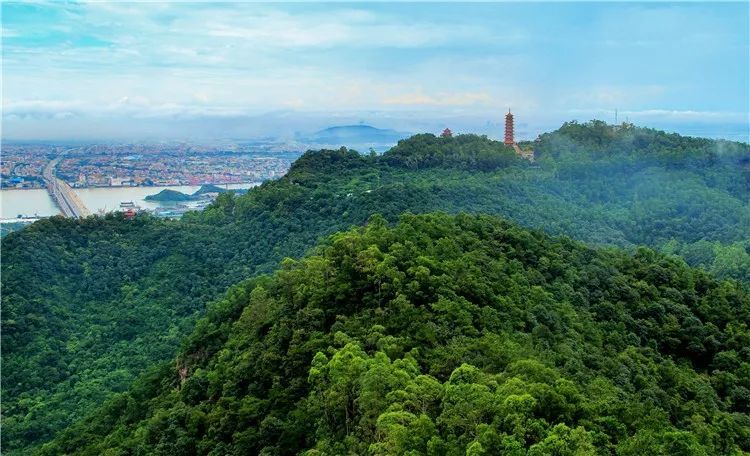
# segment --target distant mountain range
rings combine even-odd
[[[367,125],[358,125],[334,126],[319,131],[308,136],[303,136],[298,139],[304,142],[317,145],[324,145],[330,147],[334,147],[345,146],[365,150],[372,148],[378,150],[385,150],[396,144],[400,140],[409,137],[411,134],[407,132],[401,132],[390,129],[382,129]]]

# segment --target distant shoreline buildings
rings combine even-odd
[[[38,145],[16,144],[4,145],[0,165],[0,189],[35,189],[46,188],[42,172],[52,159],[67,151],[55,168],[55,175],[75,188],[113,188],[124,187],[251,183],[274,178],[285,174],[293,162],[300,154],[288,152],[274,152],[260,147],[256,150],[239,150],[185,144],[175,145],[149,144],[92,144],[69,149],[50,144]]]

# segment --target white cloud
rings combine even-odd
[[[565,97],[564,102],[570,106],[593,105],[603,105],[612,106],[613,109],[620,105],[635,104],[639,104],[645,100],[654,99],[666,93],[668,89],[666,87],[658,85],[635,85],[621,86],[601,85],[575,91]]]
[[[651,121],[677,121],[710,123],[731,122],[743,123],[748,121],[748,114],[743,112],[723,111],[687,110],[661,109],[646,109],[638,110],[620,109],[617,113],[620,120],[624,120],[626,117],[646,122]],[[571,109],[566,112],[571,115],[577,117],[587,116],[591,118],[598,118],[609,119],[613,117],[615,113],[615,109],[599,108],[591,108],[589,109]]]
[[[478,104],[489,105],[494,104],[494,99],[490,94],[482,92],[439,93],[433,96],[427,95],[421,92],[403,94],[385,98],[382,102],[386,105],[393,105],[416,106],[424,105],[431,106],[466,106]]]
[[[673,7],[586,6],[593,19],[590,24],[571,23],[571,18],[529,17],[535,20],[517,20],[523,5],[470,6],[464,14],[446,15],[454,5],[397,6],[365,4],[279,4],[274,3],[132,2],[42,3],[39,8],[66,12],[41,23],[3,21],[3,119],[78,117],[157,119],[246,116],[277,109],[304,111],[417,112],[421,115],[474,115],[490,119],[508,107],[531,115],[566,118],[572,105],[585,114],[630,109],[636,117],[693,119],[688,112],[646,109],[650,107],[715,107],[719,119],[723,109],[737,111],[743,108],[736,103],[748,89],[731,89],[743,73],[702,59],[696,67],[689,51],[677,56],[654,50],[686,22],[683,45],[699,39],[707,31],[694,14],[672,14]],[[614,26],[620,10],[629,23],[642,27],[629,36]],[[714,85],[710,104],[696,89],[709,79]],[[729,26],[707,42],[709,49],[736,31]],[[562,13],[580,6],[566,4],[556,9]],[[710,26],[721,22],[721,15],[706,21]],[[659,30],[661,13],[667,32]],[[494,15],[478,15],[477,11],[492,11]]]

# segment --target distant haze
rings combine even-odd
[[[37,1],[29,3],[2,2],[3,72],[2,139],[47,140],[189,140],[274,138],[291,140],[332,127],[363,124],[398,132],[472,132],[500,138],[504,113],[510,108],[516,113],[518,137],[528,140],[569,120],[600,119],[626,121],[685,134],[749,141],[749,3],[489,3],[285,4],[173,2],[66,3]]]

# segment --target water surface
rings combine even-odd
[[[132,202],[143,208],[153,209],[158,207],[171,206],[180,203],[144,201],[146,196],[153,195],[165,189],[169,189],[191,194],[198,190],[201,186],[171,186],[167,187],[109,187],[74,189],[83,202],[92,213],[107,212],[119,209],[121,202]],[[59,214],[59,210],[48,193],[46,189],[27,189],[23,190],[9,189],[0,190],[0,218],[4,219],[15,218],[19,215],[44,217]],[[259,185],[255,183],[245,183],[243,184],[228,184],[219,186],[229,189],[246,189]]]
[[[20,215],[28,217],[32,217],[36,215],[43,217],[55,215],[61,213],[48,193],[46,189],[4,189],[0,191],[0,218],[15,218]]]

